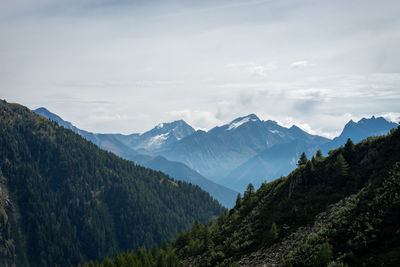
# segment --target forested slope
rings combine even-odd
[[[10,265],[15,262],[20,266],[67,266],[94,259],[100,259],[106,256],[112,256],[118,252],[137,249],[143,245],[150,246],[176,236],[183,229],[188,229],[196,219],[206,224],[212,218],[225,210],[205,192],[198,187],[182,182],[174,181],[164,174],[133,164],[99,148],[73,132],[35,114],[25,107],[0,101],[0,265]]]
[[[209,266],[237,264],[243,266],[273,266],[277,265],[298,266],[324,266],[333,261],[340,266],[345,263],[354,266],[371,263],[378,265],[393,266],[400,264],[399,252],[400,248],[400,171],[400,131],[393,129],[389,135],[382,137],[370,137],[355,145],[349,140],[346,145],[330,152],[326,159],[320,152],[310,160],[299,162],[300,166],[287,177],[283,177],[271,183],[264,183],[257,192],[250,184],[243,197],[238,198],[236,206],[227,213],[219,217],[217,221],[206,226],[196,223],[190,232],[182,234],[173,242],[178,254],[186,266]],[[290,250],[290,240],[296,240],[296,235],[301,235],[293,246],[296,249]],[[326,220],[317,221],[324,211],[329,215]],[[316,222],[318,228],[313,228]]]

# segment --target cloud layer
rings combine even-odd
[[[256,113],[263,119],[272,119],[288,125],[294,123],[311,132],[332,136],[338,133],[348,120],[374,115],[383,115],[395,121],[400,120],[400,53],[398,48],[400,33],[400,1],[273,1],[141,1],[54,1],[44,0],[32,1],[23,0],[3,2],[0,14],[0,97],[35,108],[45,106],[83,129],[98,132],[142,132],[161,122],[184,118],[196,128],[207,129],[249,113]]]

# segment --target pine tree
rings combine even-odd
[[[348,168],[349,168],[348,164],[341,153],[337,157],[335,165],[335,173],[340,177],[342,177],[347,176],[348,172]]]
[[[278,237],[278,233],[277,226],[275,222],[273,222],[268,232],[266,233],[265,238],[265,242],[267,246],[272,245],[274,242]]]
[[[351,139],[349,138],[348,138],[346,143],[344,147],[345,151],[346,151],[350,152],[354,150],[355,146]]]
[[[350,161],[351,161],[352,157],[351,156],[353,153],[355,149],[355,145],[354,144],[349,137],[344,147],[344,153],[343,151],[344,158]]]
[[[326,242],[322,244],[320,249],[316,256],[315,261],[315,266],[327,266],[330,261],[332,260],[333,256],[332,248],[330,244],[327,242]]]
[[[249,183],[245,192],[244,193],[244,199],[248,199],[255,191],[255,189],[253,185],[251,184],[253,183]]]
[[[236,199],[235,208],[240,208],[241,204],[242,204],[242,200],[241,195],[239,192]]]
[[[273,222],[269,231],[269,236],[271,241],[275,241],[278,237],[278,233],[277,226],[275,222]]]
[[[304,151],[301,155],[299,161],[298,159],[298,164],[297,164],[299,167],[305,165],[307,163],[308,159]]]
[[[316,153],[316,159],[323,159],[323,155],[320,149],[318,149]]]
[[[314,173],[315,168],[312,159],[311,161],[307,161],[306,166],[306,175],[310,175],[313,171]]]

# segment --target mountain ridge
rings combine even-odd
[[[229,208],[233,206],[237,193],[236,191],[218,184],[208,179],[186,165],[184,163],[171,161],[164,158],[162,159],[149,155],[140,152],[140,150],[135,150],[127,143],[131,140],[132,135],[138,136],[141,134],[132,134],[128,135],[116,134],[103,134],[87,132],[76,127],[71,123],[65,121],[57,115],[44,108],[40,108],[32,111],[56,122],[64,127],[72,130],[102,148],[112,152],[121,157],[132,161],[145,167],[151,168],[156,170],[165,172],[176,179],[194,184],[199,186],[208,192],[223,205]],[[152,129],[142,134],[144,140],[148,139],[154,133],[154,129],[164,128],[164,130],[168,130],[168,126],[172,126],[172,129],[180,125],[188,125],[182,120],[178,120],[170,123],[164,123],[162,128],[156,126]]]
[[[238,118],[224,125],[215,127],[207,132],[202,131],[198,131],[191,135],[154,153],[156,155],[161,155],[171,160],[183,162],[184,163],[201,174],[216,182],[224,185],[230,188],[231,184],[225,178],[231,171],[262,151],[277,144],[290,142],[296,139],[306,140],[313,144],[321,144],[329,141],[329,139],[319,136],[311,135],[299,128],[294,127],[290,128],[286,128],[271,120],[265,121],[261,121],[254,113]],[[232,188],[239,191],[243,189]]]
[[[264,181],[270,181],[287,174],[296,167],[298,157],[304,151],[309,157],[319,149],[325,154],[330,150],[344,145],[348,138],[356,142],[369,136],[385,134],[391,129],[397,127],[396,123],[386,121],[383,117],[362,118],[357,122],[350,120],[344,127],[340,135],[331,140],[321,136],[309,134],[294,124],[288,128],[282,126],[272,120],[261,121],[256,114],[252,113],[234,119],[228,123],[213,128],[208,131],[196,131],[192,128],[186,135],[179,139],[175,138],[161,146],[155,146],[153,150],[147,151],[143,146],[129,153],[124,157],[133,158],[138,154],[146,154],[154,157],[161,156],[172,162],[181,162],[194,171],[213,182],[240,192],[244,190],[247,184],[251,181],[257,187]],[[172,123],[163,123],[142,134],[132,134],[137,136],[146,135],[154,137],[164,133],[151,134],[160,129]],[[118,142],[125,144],[132,149],[131,144],[122,139],[128,136],[118,136]],[[295,150],[289,144],[293,142]],[[234,199],[231,194],[230,201]],[[179,120],[175,122],[186,122]],[[286,153],[290,150],[292,154]],[[117,150],[119,146],[113,149]]]

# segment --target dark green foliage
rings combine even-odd
[[[100,263],[96,262],[89,262],[82,265],[78,265],[78,267],[175,267],[182,266],[182,263],[176,255],[174,249],[170,246],[168,246],[164,249],[158,249],[155,255],[152,249],[152,251],[147,252],[144,247],[140,248],[138,252],[124,253],[117,255],[114,259],[106,258]]]
[[[316,159],[321,160],[319,159],[323,159],[323,155],[321,150],[319,148],[316,153]]]
[[[242,194],[238,193],[235,204],[236,207],[240,207],[242,203],[242,200],[241,195]]]
[[[16,257],[15,242],[13,237],[13,233],[11,230],[11,221],[9,217],[11,214],[11,209],[8,198],[8,194],[5,185],[5,180],[0,170],[0,266],[4,266],[11,265],[14,261],[15,263]],[[9,210],[8,215],[6,210]]]
[[[339,262],[343,262],[353,266],[362,266],[366,264],[370,266],[398,266],[400,259],[400,236],[398,223],[400,219],[400,164],[396,163],[393,168],[385,177],[370,184],[365,187],[334,215],[331,221],[318,235],[307,241],[307,244],[298,249],[294,254],[289,257],[291,262],[295,266],[306,266],[309,261],[313,256],[317,259],[321,257],[322,246],[328,243],[324,240],[329,240],[329,243],[333,245],[334,250],[329,253],[336,257]],[[314,247],[321,247],[320,253],[315,254]]]
[[[334,171],[336,176],[340,178],[341,177],[345,177],[348,175],[348,171],[349,167],[347,163],[342,154],[339,154],[337,157],[334,167]]]
[[[314,266],[318,266],[321,267],[327,266],[330,261],[332,260],[333,256],[332,248],[330,244],[328,242],[324,242],[320,247],[315,259]]]
[[[244,193],[244,199],[248,199],[254,194],[255,190],[254,186],[250,183],[247,188],[245,192]]]
[[[265,245],[270,245],[274,243],[277,240],[278,236],[278,231],[277,226],[275,222],[273,222],[270,229],[267,233],[265,243],[267,244]]]
[[[225,210],[205,192],[198,187],[183,182],[175,181],[162,173],[141,167],[102,150],[70,131],[33,113],[22,106],[0,101],[0,169],[6,183],[0,183],[3,192],[3,187],[7,188],[14,207],[18,207],[20,214],[18,223],[12,224],[10,233],[8,211],[0,207],[0,255],[4,252],[3,247],[8,248],[7,257],[12,259],[19,250],[26,253],[31,266],[67,266],[81,262],[114,256],[116,252],[137,249],[144,245],[148,247],[163,240],[170,240],[183,229],[188,230],[196,219],[203,223],[208,223],[212,217],[221,213]],[[20,225],[19,231],[11,229],[13,225]],[[18,232],[23,233],[23,238],[18,238]],[[18,240],[24,240],[18,246]],[[9,238],[14,231],[13,238]]]
[[[306,155],[305,152],[302,152],[302,153],[299,159],[297,164],[299,167],[304,165],[306,164],[308,160]]]
[[[325,265],[340,266],[346,263],[350,265],[359,266],[371,259],[374,263],[387,262],[389,266],[400,265],[400,258],[396,252],[400,251],[400,231],[399,227],[400,215],[399,199],[400,181],[399,175],[391,175],[387,181],[388,171],[400,161],[400,131],[396,130],[387,136],[368,138],[355,145],[349,140],[344,147],[330,151],[329,156],[325,158],[321,154],[309,161],[303,155],[299,161],[300,166],[287,177],[283,177],[270,183],[265,183],[255,192],[250,185],[242,198],[238,198],[236,206],[227,213],[220,216],[217,221],[201,228],[203,233],[207,229],[207,242],[211,246],[195,246],[205,241],[193,228],[191,232],[181,234],[173,244],[180,258],[185,259],[189,257],[203,266],[229,266],[242,257],[261,248],[272,246],[298,229],[313,224],[316,215],[326,210],[331,205],[351,195],[359,196],[360,201],[348,206],[336,216],[329,231],[314,239],[307,241],[297,252],[286,259],[287,266],[302,266]]]

